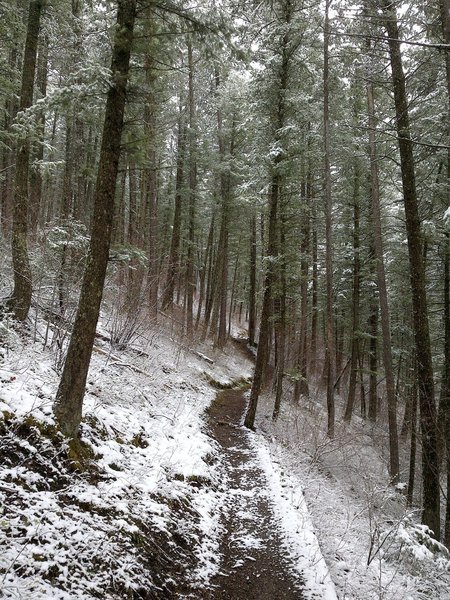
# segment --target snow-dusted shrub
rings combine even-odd
[[[429,528],[425,525],[415,522],[407,515],[405,518],[401,520],[395,530],[392,542],[388,550],[385,554],[386,560],[395,560],[400,561],[413,575],[422,575],[429,574],[431,570],[446,571],[450,571],[450,554],[446,547],[433,537]]]

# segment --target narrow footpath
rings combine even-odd
[[[241,425],[246,404],[244,390],[234,389],[219,392],[209,411],[209,425],[211,433],[223,449],[224,464],[226,465],[228,484],[230,488],[227,505],[222,507],[225,532],[221,547],[223,561],[219,574],[211,581],[211,589],[204,592],[204,598],[210,600],[303,600],[302,588],[303,582],[294,572],[292,562],[282,545],[281,533],[268,496],[265,474],[254,457],[249,438],[250,433]]]

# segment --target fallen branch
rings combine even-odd
[[[98,353],[106,356],[110,358],[112,362],[111,363],[112,366],[118,366],[128,368],[134,372],[138,373],[150,378],[153,378],[153,376],[146,372],[131,364],[123,362],[120,358],[106,351],[99,347],[94,345],[93,350]]]
[[[204,360],[208,362],[210,364],[214,364],[214,360],[202,353],[194,350],[193,352],[199,357]]]

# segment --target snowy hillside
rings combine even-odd
[[[58,354],[53,347],[43,349],[44,327],[40,322],[31,343],[30,335],[10,326],[2,331],[1,387],[0,391],[2,468],[0,473],[1,523],[1,593],[3,598],[32,600],[114,598],[201,598],[221,568],[221,539],[224,532],[223,519],[237,499],[229,493],[223,455],[208,431],[206,410],[221,387],[237,386],[251,376],[252,364],[232,341],[222,353],[206,342],[190,347],[186,341],[172,340],[165,325],[141,335],[131,348],[119,351],[100,338],[93,356],[86,395],[81,447],[70,446],[57,433],[52,415],[52,403],[58,381],[55,361]],[[351,600],[448,598],[449,564],[445,550],[429,539],[404,509],[402,495],[388,486],[384,459],[372,446],[361,424],[339,434],[334,442],[327,441],[317,419],[323,409],[319,397],[298,409],[285,404],[277,425],[271,424],[271,397],[266,395],[258,419],[258,433],[241,433],[249,437],[254,463],[265,472],[269,499],[282,532],[282,543],[305,583],[302,598],[337,598],[314,533],[315,528],[339,597]],[[243,547],[251,547],[252,536],[249,532]]]
[[[219,532],[219,513],[220,497],[218,473],[220,462],[214,443],[205,433],[204,411],[215,395],[215,390],[207,381],[212,379],[227,384],[250,374],[250,365],[239,356],[221,354],[219,363],[211,365],[197,354],[172,340],[161,330],[141,338],[139,346],[128,352],[111,351],[106,344],[94,353],[86,394],[81,456],[74,456],[67,444],[56,432],[52,415],[52,403],[58,381],[53,350],[42,350],[41,340],[31,344],[27,337],[10,329],[2,336],[1,389],[1,449],[3,458],[0,485],[2,513],[1,522],[1,588],[3,597],[36,599],[57,598],[167,598],[196,581],[205,582],[217,565],[216,543]],[[214,356],[211,348],[205,347],[208,354]]]

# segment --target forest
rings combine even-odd
[[[321,573],[314,578],[296,553],[303,592],[256,591],[255,599],[450,599],[450,420],[450,0],[360,0],[0,0],[0,248],[4,257],[0,266],[0,543],[0,596],[7,598],[249,598],[244,590],[221,593],[220,566],[228,563],[223,538],[233,529],[231,487],[246,497],[230,466],[231,431],[225,440],[217,427],[236,406],[242,457],[255,454],[254,490],[268,485],[276,511],[302,515]],[[282,547],[299,543],[283,534]]]

